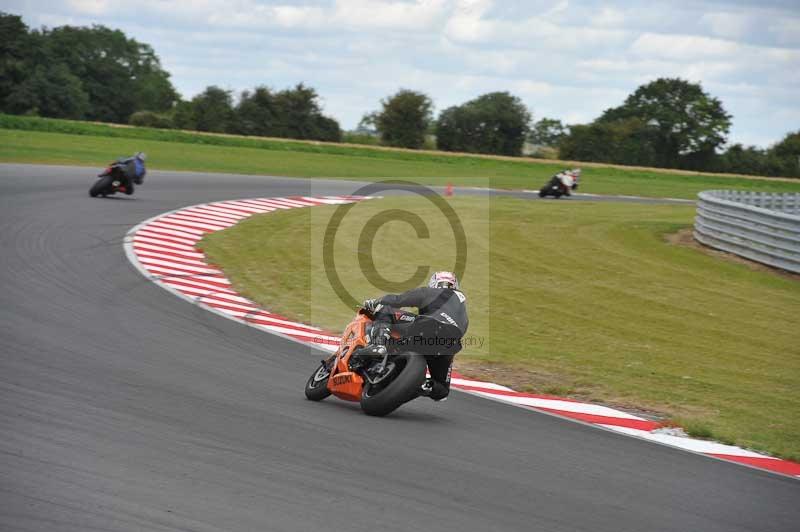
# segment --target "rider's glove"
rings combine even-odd
[[[379,299],[368,299],[364,301],[362,307],[370,313],[374,314],[381,309],[383,305],[379,303]]]

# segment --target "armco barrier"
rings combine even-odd
[[[736,254],[749,259],[800,274],[800,193],[772,193],[720,190],[712,190],[699,193],[694,230],[694,238],[705,245]]]

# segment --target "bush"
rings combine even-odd
[[[531,152],[529,156],[532,158],[540,159],[544,159],[559,160],[559,152],[558,148],[554,147],[544,146],[540,146]]]
[[[129,124],[134,126],[166,129],[170,129],[174,128],[174,124],[171,118],[167,116],[150,111],[139,111],[132,114],[129,120]]]

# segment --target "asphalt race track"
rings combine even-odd
[[[654,444],[457,392],[443,405],[419,399],[384,420],[363,416],[357,406],[330,400],[317,405],[304,399],[302,385],[321,355],[316,351],[241,325],[191,305],[145,280],[126,259],[121,242],[130,227],[152,216],[190,204],[243,197],[350,193],[353,184],[292,179],[152,171],[134,198],[90,199],[87,193],[96,169],[0,164],[0,531],[188,530],[203,531],[425,530],[626,531],[796,531],[800,520],[800,481]]]

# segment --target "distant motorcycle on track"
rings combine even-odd
[[[122,158],[109,164],[105,170],[97,176],[97,180],[92,186],[88,192],[91,197],[115,195],[118,192],[124,193],[128,195],[132,195],[134,191],[134,184],[138,185],[142,185],[146,172],[144,162],[146,155],[140,152],[129,158]]]
[[[550,179],[546,185],[539,190],[539,197],[543,198],[548,196],[552,196],[559,199],[562,196],[571,196],[571,192],[577,189],[581,171],[580,169],[574,169],[572,170],[564,171],[557,174]]]

